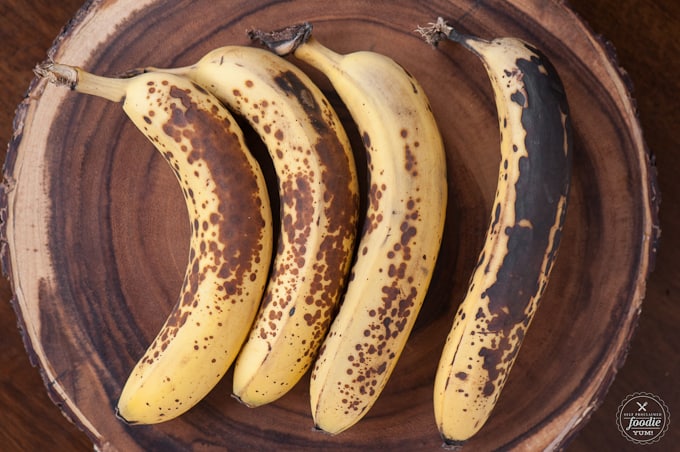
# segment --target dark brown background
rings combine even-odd
[[[676,176],[680,168],[680,138],[675,129],[680,122],[680,104],[677,100],[680,84],[680,3],[676,0],[571,0],[570,4],[592,27],[595,32],[604,36],[617,51],[619,63],[627,71],[632,82],[646,139],[657,160],[662,201],[661,214],[662,240],[655,271],[650,278],[639,327],[631,345],[629,357],[613,384],[602,405],[593,415],[591,420],[569,445],[569,451],[604,450],[673,450],[680,441],[680,393],[677,380],[680,375],[680,357],[678,352],[680,315],[680,268],[676,252],[680,247],[675,231],[680,224],[680,178]],[[58,408],[49,400],[38,370],[31,365],[25,352],[10,303],[11,293],[8,281],[0,279],[0,449],[9,451],[56,450],[93,450],[87,437],[62,416]],[[21,99],[32,77],[32,67],[44,58],[49,47],[61,28],[81,6],[83,0],[62,0],[58,2],[43,0],[0,0],[0,142],[7,143],[11,134],[14,109]],[[670,430],[657,445],[636,447],[624,440],[616,429],[615,416],[618,405],[628,394],[641,391],[656,393],[669,405],[673,417]]]

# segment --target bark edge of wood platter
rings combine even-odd
[[[432,1],[426,4],[397,0],[386,11],[383,3],[357,0],[344,4],[305,0],[289,5],[271,1],[237,1],[216,6],[213,2],[105,1],[88,1],[57,38],[48,56],[105,76],[144,66],[170,67],[191,64],[214,47],[231,44],[252,45],[245,34],[248,28],[273,29],[304,21],[313,23],[315,36],[340,52],[371,49],[393,57],[422,83],[444,136],[450,185],[444,241],[431,287],[406,350],[379,401],[359,424],[334,437],[313,431],[308,398],[308,377],[276,403],[251,410],[231,398],[231,371],[201,404],[176,420],[152,426],[127,426],[114,417],[115,404],[128,374],[155,335],[176,300],[188,255],[189,225],[182,194],[167,164],[126,118],[117,104],[76,94],[34,79],[17,110],[0,193],[2,265],[14,291],[13,304],[31,361],[40,369],[49,395],[69,419],[85,431],[99,450],[180,450],[212,447],[297,449],[304,447],[348,449],[377,445],[397,450],[434,449],[442,445],[432,414],[432,387],[439,354],[481,248],[496,185],[499,135],[492,89],[478,60],[459,46],[445,43],[432,50],[413,30],[442,16],[460,31],[484,37],[516,36],[535,44],[552,60],[565,85],[573,121],[574,161],[570,202],[559,253],[548,288],[496,408],[486,426],[466,444],[470,450],[509,448],[532,450],[565,445],[599,405],[622,364],[641,309],[647,277],[652,270],[660,233],[658,219],[659,197],[652,153],[646,146],[625,72],[619,68],[611,48],[561,1],[518,0],[487,5],[469,0]],[[328,95],[346,125],[354,148],[362,153],[361,142],[346,111],[320,73],[301,65]],[[253,132],[246,131],[250,144],[266,166],[266,156]]]

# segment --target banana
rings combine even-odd
[[[355,243],[359,200],[356,168],[349,140],[335,111],[317,86],[296,66],[264,49],[241,46],[226,46],[211,51],[194,64],[187,67],[171,69],[146,68],[152,71],[169,71],[186,76],[217,96],[227,106],[246,119],[258,133],[268,148],[278,180],[281,228],[273,269],[261,309],[248,339],[235,363],[233,393],[242,403],[253,407],[272,402],[287,393],[302,377],[309,368],[327,331],[345,286]]]
[[[273,251],[273,228],[270,203],[263,174],[248,150],[236,121],[218,99],[187,79],[172,74],[150,73],[126,79],[106,78],[90,74],[79,68],[49,62],[37,68],[36,73],[54,82],[78,91],[122,103],[123,110],[170,164],[182,188],[191,221],[191,233],[189,261],[178,301],[155,339],[129,375],[118,401],[116,415],[128,424],[153,424],[173,419],[197,404],[221,379],[234,360],[249,331],[263,295]]]
[[[470,280],[468,291],[456,314],[442,353],[434,384],[434,414],[439,431],[448,445],[460,445],[481,429],[495,406],[545,289],[557,255],[568,201],[572,163],[572,140],[570,118],[565,91],[557,72],[545,56],[536,47],[514,38],[501,38],[490,41],[458,33],[439,17],[437,23],[418,29],[432,45],[446,38],[459,43],[479,57],[483,63],[493,86],[501,135],[500,151],[501,157],[496,195],[484,245]]]
[[[403,350],[429,285],[441,242],[447,196],[446,163],[443,142],[423,90],[416,80],[392,59],[374,52],[357,52],[342,56],[324,47],[311,36],[311,25],[304,24],[270,33],[253,30],[249,34],[280,55],[291,54],[325,74],[347,107],[363,138],[368,160],[369,191],[366,215],[348,285],[339,311],[323,343],[311,374],[310,395],[313,418],[316,428],[331,434],[340,433],[358,422],[374,404],[389,378]]]

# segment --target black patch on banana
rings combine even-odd
[[[312,95],[307,89],[305,85],[293,71],[286,71],[275,77],[275,81],[280,88],[285,92],[296,97],[299,103],[307,113],[313,116],[321,116],[320,108]],[[313,121],[312,126],[320,133],[325,133],[328,129],[323,121]]]
[[[515,356],[522,341],[513,341],[515,345],[510,345],[510,332],[513,326],[523,323],[527,327],[530,320],[526,311],[533,297],[539,296],[545,288],[536,272],[542,269],[547,274],[552,266],[559,246],[566,208],[562,212],[545,267],[542,263],[546,257],[544,250],[548,249],[556,218],[559,201],[568,196],[571,168],[571,129],[569,121],[563,122],[563,116],[569,116],[566,96],[559,77],[554,68],[544,56],[539,58],[519,59],[515,62],[524,75],[523,79],[526,95],[516,92],[512,99],[523,106],[522,124],[526,134],[525,144],[528,155],[519,160],[519,177],[516,183],[515,226],[505,229],[508,236],[508,251],[498,272],[496,282],[482,295],[488,297],[488,307],[492,316],[488,324],[489,331],[504,331],[501,342],[496,349],[483,348],[479,353],[484,359],[484,367],[489,373],[489,383],[495,381],[499,375],[497,369],[510,347],[515,346],[509,356]],[[522,220],[527,220],[532,227],[521,227]],[[494,389],[488,386],[483,393],[491,395]],[[534,48],[530,48],[535,54],[542,55]],[[524,334],[521,328],[517,334]]]

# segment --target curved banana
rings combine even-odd
[[[233,394],[247,406],[259,406],[280,398],[298,382],[309,368],[327,331],[345,286],[355,243],[359,200],[356,168],[350,144],[342,124],[325,96],[301,70],[284,59],[263,49],[241,46],[226,46],[211,51],[190,67],[171,69],[146,68],[146,70],[171,71],[188,77],[214,94],[230,108],[245,118],[261,137],[268,149],[277,175],[280,201],[281,232],[272,272],[263,303],[252,331],[235,364]]]
[[[270,205],[264,178],[259,166],[249,152],[235,120],[216,98],[185,78],[169,74],[149,73],[126,79],[113,79],[92,75],[79,68],[49,63],[36,70],[40,74],[78,91],[123,103],[123,108],[131,120],[150,140],[171,166],[181,185],[191,221],[191,235],[189,261],[179,299],[156,338],[132,371],[122,391],[117,407],[117,415],[129,424],[149,424],[170,420],[185,412],[201,400],[220,380],[232,363],[246,338],[264,292],[272,253],[273,232]]]
[[[469,284],[468,292],[458,310],[444,348],[436,375],[434,390],[434,412],[438,428],[447,443],[457,445],[470,438],[484,425],[498,399],[547,284],[558,251],[567,205],[572,164],[572,142],[570,118],[565,91],[557,73],[546,57],[533,46],[514,38],[501,38],[490,41],[457,33],[440,18],[432,27],[418,29],[431,44],[447,38],[461,44],[480,58],[488,72],[494,91],[501,135],[501,159],[497,190],[485,242]]]
[[[441,242],[447,197],[446,164],[443,143],[423,89],[414,78],[390,58],[373,52],[362,52],[340,55],[324,47],[310,35],[311,26],[305,24],[272,34],[251,31],[251,37],[258,39],[280,54],[292,53],[298,58],[324,72],[349,110],[361,133],[367,153],[369,181],[369,201],[356,258],[343,302],[323,344],[311,375],[310,389],[312,412],[316,428],[335,435],[355,424],[366,414],[383,389],[404,347],[428,288]]]

